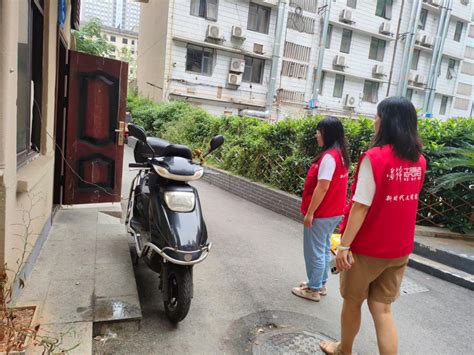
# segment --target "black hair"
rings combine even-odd
[[[392,146],[396,156],[404,160],[408,160],[413,162],[417,162],[422,152],[422,143],[417,131],[418,118],[416,110],[411,101],[404,97],[389,97],[380,102],[377,107],[377,114],[380,119],[380,129],[374,138],[373,147],[380,147],[388,144]]]
[[[342,156],[344,164],[349,168],[350,161],[347,149],[347,144],[344,131],[344,128],[341,122],[338,118],[332,116],[328,116],[320,121],[317,125],[316,129],[321,132],[323,140],[322,152],[316,157],[314,161],[316,161],[323,155],[325,151],[334,148],[339,150]]]

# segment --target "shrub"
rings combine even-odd
[[[211,138],[217,134],[225,135],[226,143],[208,159],[210,164],[294,194],[301,194],[307,169],[318,152],[318,148],[314,137],[317,124],[322,117],[317,115],[309,118],[286,119],[272,124],[251,117],[228,116],[216,117],[183,101],[155,104],[148,100],[134,96],[128,98],[128,109],[132,112],[133,121],[142,126],[153,136],[161,137],[175,143],[185,144],[193,148],[206,148]],[[464,232],[472,228],[470,216],[474,202],[472,193],[463,184],[440,190],[435,193],[431,190],[436,184],[437,179],[449,172],[449,153],[446,153],[445,147],[461,148],[474,143],[474,119],[453,118],[447,121],[432,119],[419,121],[419,131],[424,143],[424,153],[427,160],[427,171],[425,185],[420,197],[419,224],[447,226],[453,230]],[[358,119],[342,119],[348,141],[352,172],[361,153],[370,147],[373,134],[373,122],[366,116]],[[460,170],[465,173],[473,174],[472,167]]]

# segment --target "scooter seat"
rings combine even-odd
[[[168,146],[170,146],[170,142],[169,142],[165,140],[153,137],[148,137],[147,139],[147,143],[153,148],[155,155],[159,156],[163,156],[165,151]]]

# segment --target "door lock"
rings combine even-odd
[[[119,128],[114,131],[118,133],[117,145],[119,146],[123,146],[124,144],[124,136],[125,126],[125,122],[121,121],[119,123]]]

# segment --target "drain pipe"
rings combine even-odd
[[[319,91],[320,84],[322,73],[322,69],[324,58],[325,47],[327,39],[329,26],[329,20],[332,0],[327,0],[326,5],[327,7],[324,16],[322,35],[319,46],[318,58],[316,71],[315,78],[313,86],[313,98],[315,102],[317,102]]]
[[[422,112],[429,113],[428,108],[428,104],[431,93],[434,88],[433,83],[435,75],[435,70],[434,70],[439,52],[440,45],[442,32],[444,24],[446,13],[446,8],[448,4],[448,0],[443,0],[443,6],[441,12],[437,29],[436,38],[435,44],[433,48],[431,61],[430,63],[430,67],[425,94],[425,98],[423,104]]]
[[[433,87],[433,91],[432,91],[428,101],[428,106],[427,108],[428,112],[432,112],[433,107],[435,98],[435,93],[434,88],[436,88],[438,76],[439,76],[440,68],[443,55],[442,55],[449,27],[450,16],[452,9],[452,0],[448,0],[444,25],[440,44],[438,52],[438,56],[434,70]]]
[[[405,0],[402,0],[397,29],[395,40],[394,49],[392,57],[392,59],[388,81],[387,91],[386,95],[388,98],[390,91],[391,87],[391,83],[393,75],[393,70],[395,62],[395,58],[396,56],[399,39],[400,30],[403,11],[404,9]]]
[[[280,63],[281,55],[281,44],[283,36],[284,24],[285,13],[287,2],[287,0],[279,0],[277,16],[277,20],[275,32],[275,39],[273,48],[272,61],[270,76],[266,98],[266,109],[265,113],[271,113],[273,104],[277,76]]]
[[[400,96],[404,96],[406,95],[408,80],[408,74],[410,70],[410,64],[412,60],[413,54],[413,50],[416,39],[417,22],[420,16],[421,11],[422,7],[422,0],[418,0],[416,7],[416,11],[414,11],[414,18],[410,19],[411,24],[408,43],[408,47],[406,55],[406,61],[404,64],[403,70],[404,75],[403,79],[401,83],[401,89]]]

